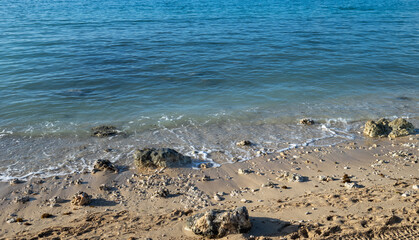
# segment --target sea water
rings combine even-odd
[[[145,147],[170,147],[195,158],[196,162],[209,161],[216,166],[237,160],[243,161],[256,156],[258,151],[273,152],[304,145],[325,146],[360,137],[360,127],[366,119],[406,117],[417,126],[419,121],[419,2],[414,0],[324,1],[297,0],[289,1],[260,0],[222,1],[186,0],[172,1],[150,0],[141,1],[93,0],[1,0],[0,5],[0,181],[15,177],[45,176],[80,171],[89,167],[97,158],[105,158],[123,165],[131,165],[133,150]],[[114,125],[123,133],[116,137],[100,139],[91,137],[90,128],[101,124]],[[308,126],[298,125],[298,120],[305,117],[313,119],[319,124]],[[244,139],[252,141],[255,145],[246,148],[238,147],[234,143]]]

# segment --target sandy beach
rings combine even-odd
[[[307,147],[294,149],[278,154],[271,154],[244,162],[197,170],[186,168],[167,168],[139,171],[133,166],[117,166],[120,172],[99,171],[42,179],[34,178],[26,182],[1,183],[0,188],[0,239],[202,239],[185,228],[186,218],[209,209],[232,209],[243,205],[248,209],[252,227],[248,233],[228,235],[222,239],[296,239],[300,238],[323,239],[419,239],[419,192],[418,135],[411,135],[394,140],[384,139],[369,139],[327,147]],[[83,191],[92,197],[91,203],[85,206],[75,206],[70,202],[77,191]]]

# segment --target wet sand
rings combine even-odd
[[[184,229],[186,218],[210,208],[227,209],[244,206],[248,209],[253,226],[249,233],[229,235],[223,239],[295,239],[307,237],[311,239],[419,239],[419,167],[418,158],[419,136],[413,135],[394,140],[384,139],[370,139],[354,142],[348,142],[329,147],[305,147],[289,150],[279,154],[271,154],[235,164],[225,164],[218,168],[209,168],[197,170],[186,168],[162,169],[139,171],[132,165],[118,165],[119,173],[107,172],[85,173],[40,179],[34,178],[26,182],[14,184],[0,183],[0,239],[199,239],[203,238]],[[75,206],[71,204],[72,197],[79,190],[93,196],[89,206]],[[168,195],[161,194],[163,188],[168,189]],[[40,217],[46,213],[52,215],[45,218]],[[56,201],[48,201],[57,196]]]

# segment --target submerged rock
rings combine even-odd
[[[151,168],[162,167],[172,167],[181,166],[190,163],[192,159],[189,157],[183,155],[172,149],[168,148],[157,148],[159,149],[151,148],[144,149],[138,150],[134,153],[134,164],[139,168],[146,168],[153,167]]]
[[[108,160],[103,159],[99,159],[95,161],[94,166],[93,172],[100,171],[111,171],[117,173],[118,171],[118,169]]]
[[[103,126],[94,127],[90,130],[92,130],[92,136],[98,137],[103,138],[101,137],[106,137],[116,135],[118,132],[116,128],[117,127],[105,125],[101,125]]]
[[[306,118],[301,119],[299,122],[301,123],[299,124],[308,125],[313,125],[315,123],[314,120]]]
[[[87,193],[79,191],[73,197],[71,204],[77,206],[82,206],[90,204],[91,200],[91,195],[90,197]]]
[[[363,133],[367,136],[372,137],[382,137],[389,136],[390,138],[394,138],[402,136],[406,136],[415,132],[415,128],[414,128],[413,124],[402,118],[396,119],[390,122],[388,119],[382,118],[376,122],[371,120],[367,121],[364,127]]]
[[[246,207],[239,207],[234,210],[230,211],[222,210],[209,210],[204,213],[197,214],[191,217],[187,221],[187,228],[196,234],[211,238],[220,238],[225,236],[229,234],[235,234],[248,232],[251,228],[251,224],[248,212]]]

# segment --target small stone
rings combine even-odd
[[[301,123],[299,124],[306,125],[313,125],[315,123],[314,120],[306,118],[301,119],[299,122]]]
[[[217,201],[222,201],[221,197],[217,195],[214,195],[214,200]]]
[[[408,191],[405,192],[400,196],[404,197],[408,197],[412,194]]]
[[[14,200],[15,203],[25,203],[31,200],[30,199],[28,196],[23,196],[25,197],[16,197]]]
[[[237,142],[236,145],[239,146],[250,146],[252,143],[250,141],[246,140],[244,140]]]
[[[208,175],[204,175],[201,180],[202,181],[210,181],[211,180],[209,176]]]
[[[41,219],[50,218],[54,216],[48,213],[45,213],[41,215]]]
[[[251,173],[250,172],[250,171],[246,169],[240,169],[242,168],[238,169],[238,174],[243,175]]]
[[[71,203],[72,205],[79,206],[89,205],[91,201],[91,195],[90,197],[87,193],[79,191],[74,195],[72,200]]]
[[[11,219],[7,219],[6,222],[9,223],[15,223],[16,222],[16,218],[9,218]]]
[[[411,187],[415,190],[419,190],[419,185],[414,185]]]
[[[353,182],[345,182],[344,185],[346,188],[351,189],[355,188],[359,188],[361,187],[357,184]]]
[[[153,196],[156,197],[163,198],[167,198],[170,194],[169,190],[166,188],[161,188],[157,190],[156,190]]]
[[[14,185],[19,184],[24,182],[16,178],[9,181],[10,186],[11,185]]]

